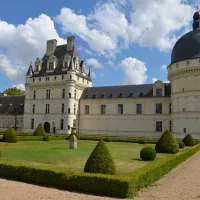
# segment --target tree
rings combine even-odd
[[[11,87],[13,88],[9,88],[3,91],[3,93],[5,93],[9,96],[22,95],[24,95],[25,92],[24,91],[19,89],[15,87]]]

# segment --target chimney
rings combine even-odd
[[[69,36],[71,37],[67,37],[67,51],[72,51],[73,47],[74,47],[74,43],[75,37],[73,36]]]
[[[55,39],[51,39],[53,40],[47,40],[46,55],[49,56],[50,54],[54,54],[57,44],[57,40]]]

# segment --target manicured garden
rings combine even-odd
[[[1,146],[2,151],[2,155],[1,159],[3,160],[20,162],[21,163],[26,163],[36,165],[46,165],[55,167],[59,167],[74,171],[84,171],[84,166],[89,156],[96,145],[98,141],[94,141],[80,140],[78,143],[78,148],[74,150],[69,148],[69,144],[68,140],[52,140],[48,142],[38,141],[20,141],[16,143],[2,143]],[[148,164],[150,162],[142,162],[140,158],[140,151],[145,145],[133,143],[105,142],[116,164],[117,174],[127,174]],[[168,156],[170,154],[157,154],[157,160],[161,159]],[[155,146],[154,144],[150,144],[147,146]]]
[[[131,197],[140,189],[154,182],[175,167],[200,150],[200,146],[199,142],[194,140],[190,134],[186,135],[182,140],[175,139],[169,131],[165,131],[158,140],[140,139],[134,138],[130,139],[126,138],[98,138],[92,137],[89,142],[86,138],[79,140],[79,134],[73,131],[70,136],[65,137],[56,138],[45,133],[41,124],[40,124],[32,136],[17,136],[16,132],[10,127],[4,132],[1,141],[0,177],[4,177],[39,184],[51,186],[70,190],[104,195],[108,196],[125,197]]]

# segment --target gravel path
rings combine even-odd
[[[178,166],[169,173],[155,183],[154,186],[144,189],[139,192],[138,197],[134,198],[134,200],[168,200],[166,199],[173,200],[191,200],[200,199],[200,152],[196,153],[196,154],[185,161]]]
[[[144,189],[139,192],[137,197],[133,198],[133,200],[181,200],[191,200],[200,199],[200,151],[193,156],[173,170],[163,178],[158,181],[151,187]],[[58,189],[43,187],[25,183],[13,181],[2,179],[0,179],[0,199],[3,200],[57,200],[55,199],[64,200],[111,200],[120,200],[118,199],[95,196],[90,195],[59,190]]]

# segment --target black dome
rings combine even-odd
[[[172,51],[171,58],[171,64],[177,62],[189,59],[198,58],[200,58],[200,29],[196,29],[182,36],[176,43]]]

